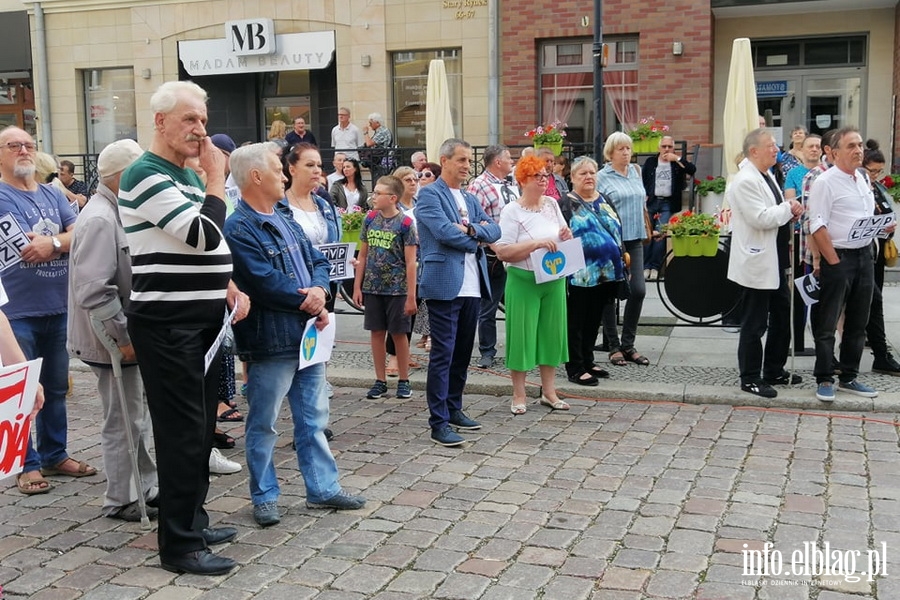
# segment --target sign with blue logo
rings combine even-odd
[[[531,253],[530,260],[534,271],[536,283],[543,283],[556,280],[572,274],[585,267],[584,253],[580,237],[556,243],[556,249],[552,252],[542,248]]]
[[[549,252],[543,256],[541,267],[546,274],[554,276],[565,268],[566,262],[565,254],[557,250],[556,252]]]
[[[757,82],[756,85],[756,94],[757,98],[769,98],[786,97],[788,93],[787,84],[786,80],[779,81]]]
[[[328,323],[321,330],[316,326],[320,324],[318,317],[314,317],[308,320],[300,341],[299,363],[298,370],[320,363],[326,362],[330,359],[334,345],[336,328],[334,314],[327,313]]]

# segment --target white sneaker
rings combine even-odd
[[[651,271],[650,269],[645,269],[643,273],[644,277],[644,280],[647,281],[650,279]]]
[[[240,472],[242,469],[242,465],[223,456],[217,447],[211,450],[209,461],[209,469],[210,473],[219,474],[230,474]]]

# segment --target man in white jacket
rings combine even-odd
[[[741,387],[743,391],[769,398],[778,396],[773,384],[801,383],[799,376],[792,376],[784,370],[790,342],[790,283],[786,275],[789,263],[788,244],[790,229],[788,223],[802,213],[802,205],[794,200],[785,200],[769,169],[777,162],[778,147],[772,135],[761,127],[749,133],[744,140],[743,152],[747,160],[729,185],[728,195],[731,208],[732,242],[727,277],[742,287],[742,313],[738,353]],[[761,339],[767,333],[765,361]]]

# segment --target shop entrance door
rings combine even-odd
[[[265,121],[263,125],[267,137],[270,126],[276,120],[281,120],[286,123],[287,132],[291,131],[293,127],[293,120],[297,117],[303,117],[309,125],[310,121],[310,115],[311,105],[309,96],[298,96],[294,97],[289,97],[267,98],[263,100],[264,108],[264,117]]]
[[[849,125],[859,125],[862,117],[861,110],[863,104],[861,96],[861,80],[859,76],[826,78],[810,76],[804,76],[805,100],[805,124],[810,133],[821,134],[829,130]]]

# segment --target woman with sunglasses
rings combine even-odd
[[[507,366],[511,372],[513,395],[510,411],[516,416],[526,412],[525,374],[538,364],[543,392],[540,403],[554,410],[569,410],[569,405],[558,397],[555,386],[555,372],[559,364],[568,360],[567,344],[566,283],[565,278],[537,284],[534,272],[539,266],[532,263],[531,253],[541,248],[556,252],[558,242],[571,239],[572,235],[555,200],[545,195],[548,180],[552,176],[544,160],[529,155],[520,160],[514,172],[521,191],[519,199],[506,205],[500,215],[501,238],[492,246],[499,259],[508,263],[505,293]]]

